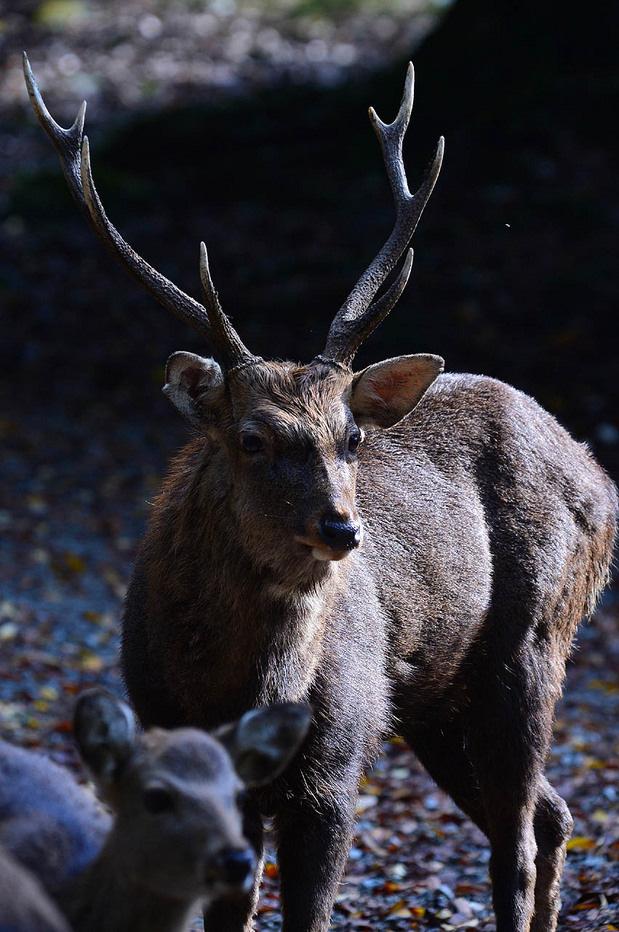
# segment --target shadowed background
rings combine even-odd
[[[208,348],[138,290],[101,251],[72,205],[48,142],[33,123],[18,68],[21,44],[27,47],[46,98],[60,123],[71,123],[82,96],[90,97],[86,129],[92,138],[94,175],[112,220],[146,258],[192,294],[198,294],[197,245],[205,238],[221,300],[250,348],[261,355],[307,359],[321,348],[330,318],[391,229],[393,210],[380,155],[365,113],[370,102],[384,119],[392,119],[400,99],[406,58],[415,57],[418,93],[405,151],[412,186],[418,181],[440,133],[447,137],[446,164],[415,238],[416,259],[412,280],[398,308],[365,347],[358,364],[403,351],[441,352],[449,368],[497,375],[534,394],[614,466],[619,439],[610,337],[615,318],[617,189],[612,150],[617,83],[613,49],[617,32],[611,3],[592,3],[587,19],[552,18],[550,4],[522,3],[514,13],[483,0],[458,0],[435,33],[418,43],[437,16],[436,6],[384,5],[308,1],[286,17],[272,4],[261,5],[186,3],[93,4],[66,2],[31,3],[31,16],[6,14],[2,48],[7,79],[2,102],[6,118],[4,254],[0,283],[5,321],[1,379],[11,394],[19,381],[19,404],[113,404],[122,419],[144,404],[144,416],[164,406],[157,398],[165,357],[179,346],[206,352]],[[34,162],[12,135],[36,140]]]

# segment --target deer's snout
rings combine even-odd
[[[251,848],[244,848],[240,849],[230,848],[223,851],[219,857],[219,867],[221,872],[222,880],[227,884],[234,886],[242,886],[254,873],[256,866],[256,861],[254,853]]]
[[[335,551],[349,551],[358,547],[361,541],[361,525],[359,521],[352,518],[333,514],[327,514],[318,521],[318,528],[321,539],[328,547]]]

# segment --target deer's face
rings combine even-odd
[[[270,547],[283,553],[287,562],[291,559],[325,562],[340,560],[361,544],[361,523],[355,504],[357,462],[364,435],[349,406],[351,376],[336,370],[278,364],[262,364],[241,371],[230,378],[230,407],[219,434],[225,448],[231,484],[234,490],[232,504],[236,519],[249,537],[263,550]]]
[[[292,566],[313,566],[341,560],[362,543],[362,525],[355,501],[358,460],[363,454],[364,427],[389,427],[412,409],[441,367],[437,357],[403,357],[373,366],[356,375],[342,367],[317,363],[306,366],[261,361],[224,375],[215,362],[185,353],[176,353],[168,362],[166,395],[204,433],[210,462],[225,489],[225,512],[241,544],[251,552],[256,562],[290,573]]]
[[[244,834],[247,789],[273,781],[292,759],[309,729],[311,714],[309,707],[293,703],[252,710],[237,721],[221,727],[214,736],[190,727],[171,731],[155,728],[139,736],[131,709],[123,703],[100,690],[83,693],[77,704],[74,720],[74,734],[83,759],[98,784],[99,790],[116,814],[104,854],[123,881],[157,897],[162,897],[189,905],[248,892],[253,882],[258,859]]]
[[[183,901],[206,901],[222,895],[237,894],[249,890],[256,867],[256,856],[243,834],[241,800],[245,790],[225,749],[207,734],[191,729],[183,729],[173,732],[154,729],[138,740],[132,756],[120,774],[112,797],[117,805],[117,816],[113,830],[117,869],[134,879],[140,887],[152,893]]]

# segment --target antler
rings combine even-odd
[[[24,51],[23,60],[24,75],[30,99],[37,118],[57,151],[68,186],[81,211],[92,229],[123,267],[135,278],[165,307],[204,336],[219,354],[227,369],[259,361],[247,349],[222,310],[209,273],[205,246],[201,244],[201,275],[207,307],[199,304],[141,258],[123,238],[108,219],[94,184],[91,167],[88,138],[83,134],[86,105],[84,101],[72,126],[65,130],[54,121],[46,107],[33,75],[27,56]]]
[[[428,168],[417,192],[413,196],[409,190],[402,155],[402,144],[413,107],[414,75],[413,65],[409,62],[402,101],[395,121],[390,124],[383,123],[371,107],[368,114],[380,142],[384,160],[396,207],[396,222],[389,239],[361,277],[336,315],[330,328],[325,349],[318,359],[327,360],[349,366],[359,346],[388,314],[401,295],[407,283],[412,266],[413,250],[409,250],[403,267],[397,279],[380,299],[372,303],[374,297],[405,251],[433,189],[441,167],[444,149],[444,138],[440,137],[434,159]]]

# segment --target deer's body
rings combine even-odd
[[[25,868],[0,846],[0,932],[71,932],[68,924],[35,876]]]
[[[320,655],[357,646],[353,663],[362,696],[368,687],[385,697],[393,687],[419,726],[459,704],[459,683],[474,658],[482,663],[495,622],[501,616],[499,637],[521,639],[535,614],[538,639],[554,638],[563,651],[606,580],[614,516],[614,490],[589,453],[529,397],[491,378],[441,375],[409,417],[389,431],[368,431],[359,465],[357,500],[365,530],[364,544],[342,563],[318,564],[295,580],[291,552],[281,572],[262,567],[260,545],[252,554],[251,541],[239,539],[233,486],[229,487],[201,438],[187,446],[172,467],[141,547],[125,609],[123,664],[130,691],[143,722],[174,724],[187,720],[208,728],[254,704],[295,699],[315,687]],[[360,653],[368,655],[365,676],[358,668]],[[371,729],[373,735],[386,719],[381,711]],[[572,592],[572,602],[563,605],[565,586]]]
[[[412,251],[406,249],[441,168],[442,141],[417,193],[410,194],[401,149],[412,106],[413,72],[410,65],[396,121],[384,125],[370,109],[396,204],[396,221],[391,235],[336,314],[323,352],[305,366],[264,361],[246,348],[219,304],[202,243],[200,268],[205,304],[200,305],[137,256],[108,220],[94,185],[81,111],[70,130],[62,130],[47,112],[26,61],[26,80],[35,112],[57,150],[75,201],[110,251],[161,303],[207,337],[222,362],[178,352],[168,360],[165,393],[198,433],[177,459],[153,510],[128,593],[123,623],[122,664],[130,697],[144,724],[213,726],[259,703],[301,699],[312,702],[315,720],[304,752],[281,781],[257,799],[260,809],[275,814],[285,932],[325,932],[352,836],[359,776],[391,728],[404,735],[434,778],[489,837],[497,932],[555,932],[559,903],[559,884],[571,822],[570,812],[543,775],[553,716],[574,631],[607,580],[617,516],[616,489],[586,451],[530,398],[490,378],[442,375],[443,359],[425,354],[396,357],[353,373],[355,351],[398,301],[411,271]],[[219,905],[206,914],[206,930],[237,932],[250,928],[256,887],[243,905]],[[247,837],[261,852],[261,824],[255,817]],[[400,274],[380,297],[378,292],[405,253]]]
[[[241,896],[252,883],[256,860],[243,835],[243,816],[237,798],[243,786],[231,759],[251,783],[252,768],[260,769],[259,782],[280,770],[305,734],[307,712],[294,706],[251,713],[252,733],[242,732],[243,722],[226,728],[227,751],[219,741],[196,729],[180,729],[172,734],[157,728],[138,738],[129,709],[101,692],[83,695],[76,714],[76,734],[82,754],[108,803],[114,808],[114,817],[69,772],[42,755],[0,741],[0,929],[3,917],[41,916],[40,932],[58,932],[68,928],[57,914],[59,908],[74,932],[182,932],[196,909],[218,898]],[[24,902],[9,912],[8,883],[21,871],[25,879]],[[5,932],[38,932],[36,924],[7,927]]]
[[[62,898],[64,888],[87,870],[96,860],[111,826],[111,816],[97,801],[94,794],[78,783],[66,768],[57,765],[43,754],[23,749],[3,741],[0,745],[0,843],[23,865],[38,876],[52,897]]]
[[[365,530],[364,545],[342,562],[294,563],[294,543],[284,550],[286,561],[279,570],[263,566],[264,554],[238,519],[234,485],[227,485],[215,453],[200,437],[178,457],[155,507],[136,565],[125,608],[122,661],[129,693],[142,722],[211,726],[258,703],[307,699],[316,709],[313,743],[277,794],[261,800],[282,827],[281,865],[288,929],[325,929],[331,899],[312,920],[308,887],[340,874],[352,822],[351,805],[363,766],[372,758],[382,737],[394,730],[406,737],[433,777],[496,842],[516,845],[503,823],[491,824],[506,797],[522,794],[538,812],[539,873],[547,870],[556,885],[571,824],[567,809],[541,776],[569,648],[577,624],[590,610],[607,579],[616,515],[615,489],[587,451],[529,397],[502,383],[483,377],[440,375],[411,414],[389,431],[368,430],[359,462],[357,502]],[[299,866],[295,829],[286,848],[286,825],[313,818],[343,840],[320,850],[321,867]],[[551,929],[559,902],[554,892],[547,903],[540,897],[536,930]]]

